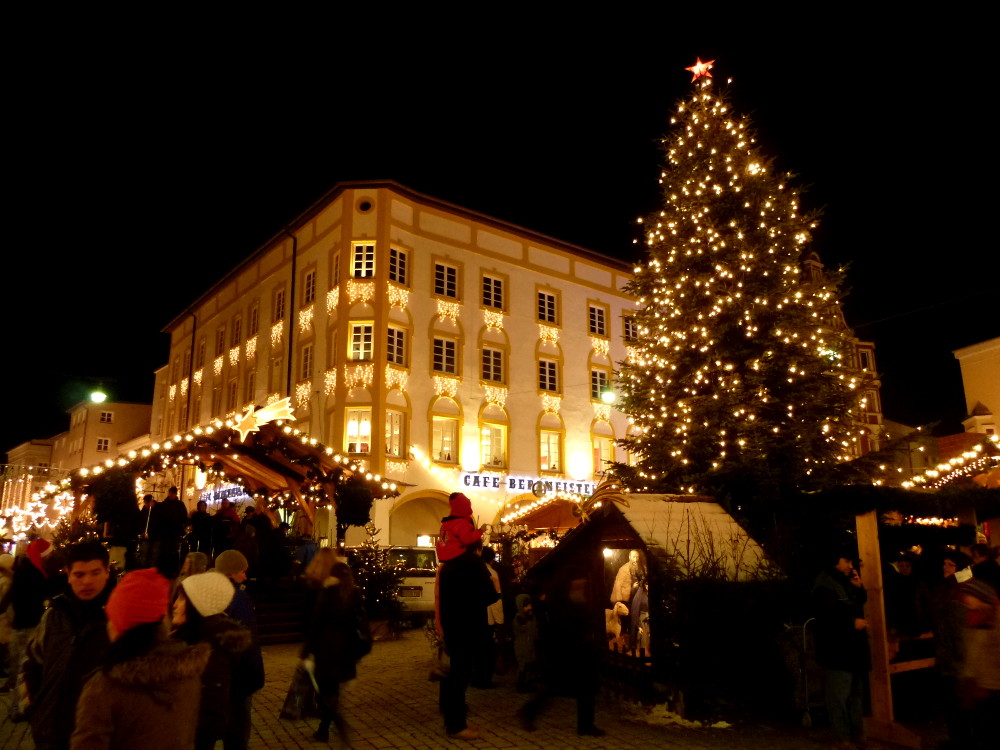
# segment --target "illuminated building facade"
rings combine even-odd
[[[613,442],[627,430],[625,417],[608,404],[615,365],[626,357],[633,303],[621,290],[632,274],[630,265],[386,182],[340,184],[206,292],[166,327],[171,339],[169,363],[157,373],[152,420],[154,441],[289,396],[295,409],[295,428],[406,488],[398,499],[377,501],[373,518],[383,544],[415,544],[420,536],[436,534],[449,492],[461,490],[471,498],[478,523],[498,522],[506,510],[544,493],[589,494],[608,461],[625,458]]]

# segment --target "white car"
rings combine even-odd
[[[434,617],[435,591],[435,580],[438,564],[436,547],[394,546],[389,548],[389,557],[391,562],[400,566],[403,577],[398,588],[398,598],[403,607],[403,616],[412,619],[429,619]]]

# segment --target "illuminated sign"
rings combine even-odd
[[[540,490],[544,493],[563,492],[588,496],[594,493],[596,486],[594,482],[563,480],[557,480],[547,477],[512,476],[495,473],[484,473],[462,472],[460,476],[463,486],[471,489],[507,491],[531,492]]]

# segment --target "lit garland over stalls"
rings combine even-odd
[[[747,119],[733,113],[725,91],[717,91],[711,75],[712,61],[692,66],[694,92],[679,104],[664,143],[666,163],[661,175],[663,209],[641,220],[647,256],[627,289],[637,298],[637,340],[617,376],[622,408],[632,423],[629,436],[619,442],[636,458],[635,465],[616,464],[615,472],[631,490],[714,495],[738,500],[795,489],[812,489],[830,484],[838,464],[848,460],[861,434],[851,414],[860,404],[860,374],[852,369],[854,357],[851,333],[839,319],[839,274],[808,274],[802,270],[818,214],[802,211],[799,190],[789,185],[790,174],[776,174],[770,160],[761,153]]]
[[[236,420],[217,420],[207,426],[200,426],[163,442],[78,471],[57,485],[49,485],[32,499],[32,518],[36,527],[43,524],[51,504],[63,519],[74,506],[72,499],[77,496],[77,510],[93,477],[117,471],[133,475],[139,480],[148,479],[154,475],[185,466],[196,468],[210,481],[234,485],[273,511],[295,507],[304,510],[311,521],[316,507],[335,507],[338,488],[351,478],[359,478],[368,484],[374,498],[395,497],[398,493],[397,484],[365,470],[356,460],[341,455],[279,419],[268,423],[248,415]],[[140,493],[141,482],[137,481],[137,499]],[[29,529],[18,529],[23,534]]]

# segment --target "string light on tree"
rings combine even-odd
[[[637,460],[635,465],[616,464],[615,471],[631,489],[717,495],[818,487],[829,481],[839,463],[854,456],[859,434],[852,411],[859,408],[861,375],[853,370],[853,335],[839,319],[839,273],[825,273],[809,249],[818,214],[804,210],[790,174],[780,174],[759,147],[748,119],[733,112],[725,91],[716,91],[711,71],[715,62],[698,60],[692,67],[692,93],[679,103],[663,142],[666,160],[660,176],[662,208],[639,221],[647,254],[627,289],[637,298],[636,334],[630,358],[621,365],[617,385],[620,407],[630,418],[629,436],[620,441]]]

